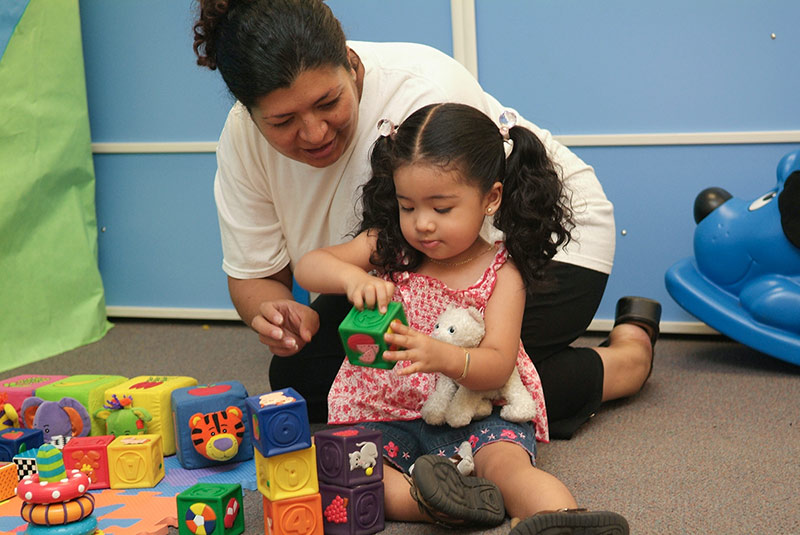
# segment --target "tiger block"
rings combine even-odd
[[[177,456],[180,463],[186,470],[243,461],[253,459],[253,449],[245,401],[249,394],[239,381],[228,381],[212,384],[180,388],[172,391],[171,400]]]
[[[8,428],[0,431],[0,462],[10,462],[18,454],[30,449],[34,449],[40,447],[43,443],[43,431],[39,429],[15,428]]]
[[[306,449],[294,451],[271,457],[263,457],[257,449],[254,453],[255,457],[257,488],[266,498],[273,502],[299,496],[314,494],[319,491],[316,463],[316,453],[315,446]]]
[[[83,375],[72,375],[38,388],[35,395],[47,401],[59,401],[64,397],[69,397],[78,400],[87,410],[91,419],[91,429],[89,435],[97,436],[106,434],[106,426],[104,420],[94,417],[95,412],[102,408],[106,398],[104,396],[106,390],[126,381],[127,377],[116,375],[101,375],[85,374]]]
[[[152,488],[165,476],[164,458],[161,435],[153,434],[145,434],[143,435],[130,435],[117,437],[107,446],[110,487],[114,489],[137,488]]]
[[[388,345],[383,338],[384,333],[391,332],[390,323],[396,319],[407,325],[406,317],[401,302],[390,302],[386,314],[381,313],[376,309],[365,309],[360,311],[353,307],[338,328],[339,334],[348,359],[351,364],[386,369],[391,369],[395,366],[395,361],[385,361],[382,357],[384,351],[396,348]]]
[[[383,450],[382,432],[353,427],[348,428],[335,428],[323,430],[314,434],[314,442],[317,449],[317,469],[320,482],[347,487],[352,487],[376,481],[381,481],[383,477],[383,469],[382,454]]]
[[[319,493],[280,500],[274,502],[263,496],[264,512],[264,532],[273,535],[322,535],[324,528],[321,509],[321,499]]]
[[[20,375],[0,381],[0,394],[5,393],[7,396],[7,402],[11,404],[17,412],[20,412],[23,400],[29,397],[34,396],[36,389],[51,383],[67,377],[64,375]]]
[[[203,483],[194,485],[176,496],[177,504],[179,535],[237,535],[244,532],[243,497],[241,485],[236,484],[223,484]]]
[[[310,424],[308,418],[306,401],[291,387],[261,395],[248,397],[246,403],[248,418],[251,424],[251,429],[254,445],[263,457],[278,455],[293,451],[305,449],[311,446]]]
[[[108,445],[114,441],[115,437],[111,435],[75,437],[66,444],[62,451],[64,464],[67,471],[75,469],[85,472],[90,480],[89,489],[101,489],[110,487],[110,480],[108,456]]]
[[[0,502],[14,496],[18,482],[17,471],[15,463],[11,462],[0,462]]]
[[[130,396],[134,406],[146,409],[153,418],[146,424],[147,434],[159,434],[162,439],[163,455],[171,455],[176,453],[176,446],[171,401],[171,393],[178,388],[188,387],[197,385],[197,380],[191,377],[181,376],[148,376],[142,375],[105,390],[105,400],[111,399],[114,394],[121,400],[124,396]]]
[[[322,503],[324,526],[325,535],[370,535],[381,531],[385,528],[384,507],[384,487],[382,481],[371,483],[350,488],[324,484],[319,484]]]

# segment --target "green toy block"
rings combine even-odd
[[[235,535],[244,533],[243,495],[241,485],[235,484],[199,483],[176,495],[179,535],[192,535],[202,533],[206,535]]]
[[[127,377],[116,375],[83,374],[69,376],[60,380],[36,389],[35,395],[47,401],[59,401],[64,397],[69,397],[75,399],[85,407],[91,417],[91,436],[98,436],[106,434],[105,422],[101,419],[94,417],[95,412],[102,408],[106,400],[104,396],[106,389],[113,387],[127,381]]]
[[[382,355],[385,350],[396,350],[395,346],[389,347],[383,337],[384,333],[392,331],[389,326],[395,318],[408,325],[401,302],[390,302],[386,313],[382,314],[376,309],[365,309],[361,311],[353,307],[339,327],[339,332],[347,357],[351,364],[387,369],[393,368],[396,362],[383,360]]]

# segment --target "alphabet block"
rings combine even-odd
[[[263,457],[256,449],[255,454],[257,485],[258,490],[266,497],[273,502],[293,497],[318,493],[318,488],[315,446],[306,449],[294,451],[271,457]]]
[[[381,481],[383,477],[383,467],[382,456],[383,448],[381,431],[352,427],[327,429],[314,434],[314,442],[317,449],[317,466],[319,480],[325,483],[347,487],[352,487],[376,481]]]
[[[67,471],[75,469],[80,470],[87,474],[91,482],[89,489],[110,488],[110,481],[108,451],[108,446],[116,437],[108,435],[90,437],[75,437],[66,444],[62,451],[64,464]]]
[[[0,431],[0,461],[8,462],[13,460],[14,456],[27,450],[37,448],[43,444],[43,432],[39,429],[15,428],[10,428]]]
[[[180,463],[185,469],[192,469],[244,461],[253,458],[253,449],[246,412],[247,391],[239,381],[227,381],[213,384],[180,388],[173,391],[171,400],[175,430],[177,456]]]
[[[97,436],[106,434],[105,423],[100,419],[94,417],[94,413],[103,407],[105,400],[104,395],[106,390],[126,381],[126,377],[115,375],[95,375],[86,374],[82,375],[72,375],[46,385],[38,387],[35,395],[47,401],[58,401],[65,397],[69,397],[75,399],[85,407],[91,418],[91,429],[88,435]]]
[[[310,427],[307,411],[306,401],[293,388],[286,388],[258,396],[247,397],[246,405],[252,433],[254,445],[264,458],[311,447]]]
[[[360,485],[352,488],[323,484],[319,485],[322,502],[324,525],[324,531],[326,535],[369,535],[382,531],[385,525],[384,512],[384,489],[382,480],[364,485]]]
[[[197,484],[182,492],[176,497],[178,512],[179,535],[237,535],[244,532],[244,515],[242,514],[243,498],[241,485],[235,484],[224,484],[202,483]]]
[[[179,388],[197,385],[197,380],[191,377],[179,376],[150,376],[142,375],[128,380],[105,391],[105,400],[111,399],[114,394],[121,400],[125,396],[130,396],[134,406],[142,407],[148,411],[152,418],[146,425],[148,434],[159,434],[162,438],[162,446],[164,455],[171,455],[176,453],[176,447],[171,402],[171,392]]]
[[[339,326],[339,333],[348,359],[351,364],[386,369],[394,368],[395,362],[383,360],[382,355],[385,350],[394,350],[396,347],[389,347],[382,336],[386,333],[391,331],[390,326],[391,322],[396,319],[400,320],[403,324],[408,324],[401,302],[390,302],[386,314],[381,314],[377,308],[358,311],[354,306]]]
[[[323,535],[323,523],[321,509],[321,499],[319,493],[276,501],[272,501],[265,497],[263,498],[264,508],[264,532],[273,535]]]
[[[164,459],[162,443],[162,436],[157,434],[146,434],[142,435],[116,437],[107,447],[110,484],[111,489],[134,488],[150,488],[155,486],[165,475]]]

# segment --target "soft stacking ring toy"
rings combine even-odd
[[[90,484],[90,479],[86,474],[78,470],[65,471],[61,451],[49,444],[44,444],[37,452],[37,463],[38,473],[25,476],[19,483],[17,489],[17,496],[25,502],[35,504],[47,504],[72,500],[80,497],[86,493]]]
[[[75,499],[63,502],[50,504],[35,504],[27,503],[23,504],[20,513],[24,521],[34,524],[47,526],[61,525],[79,521],[91,515],[94,510],[95,504],[94,497],[88,493]]]
[[[29,524],[28,528],[24,531],[24,535],[96,535],[97,521],[96,516],[92,515],[80,521],[58,526],[40,526]]]

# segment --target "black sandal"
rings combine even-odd
[[[505,512],[503,498],[497,486],[489,480],[473,476],[463,476],[451,460],[445,457],[433,455],[424,455],[415,461],[412,473],[408,478],[411,484],[410,493],[417,503],[421,512],[430,517],[438,524],[448,527],[484,526],[489,527],[500,525],[505,520]]]
[[[619,299],[616,305],[616,309],[614,327],[618,325],[627,323],[634,324],[642,328],[648,332],[651,342],[652,355],[649,372],[645,381],[647,381],[652,373],[654,357],[654,349],[660,333],[659,327],[662,309],[661,305],[658,301],[643,297],[631,296],[627,296]]]
[[[523,520],[512,529],[509,535],[533,535],[552,532],[561,535],[573,534],[590,535],[629,535],[629,525],[625,518],[617,513],[606,511],[589,511],[585,509],[564,509],[557,511],[538,513]]]

